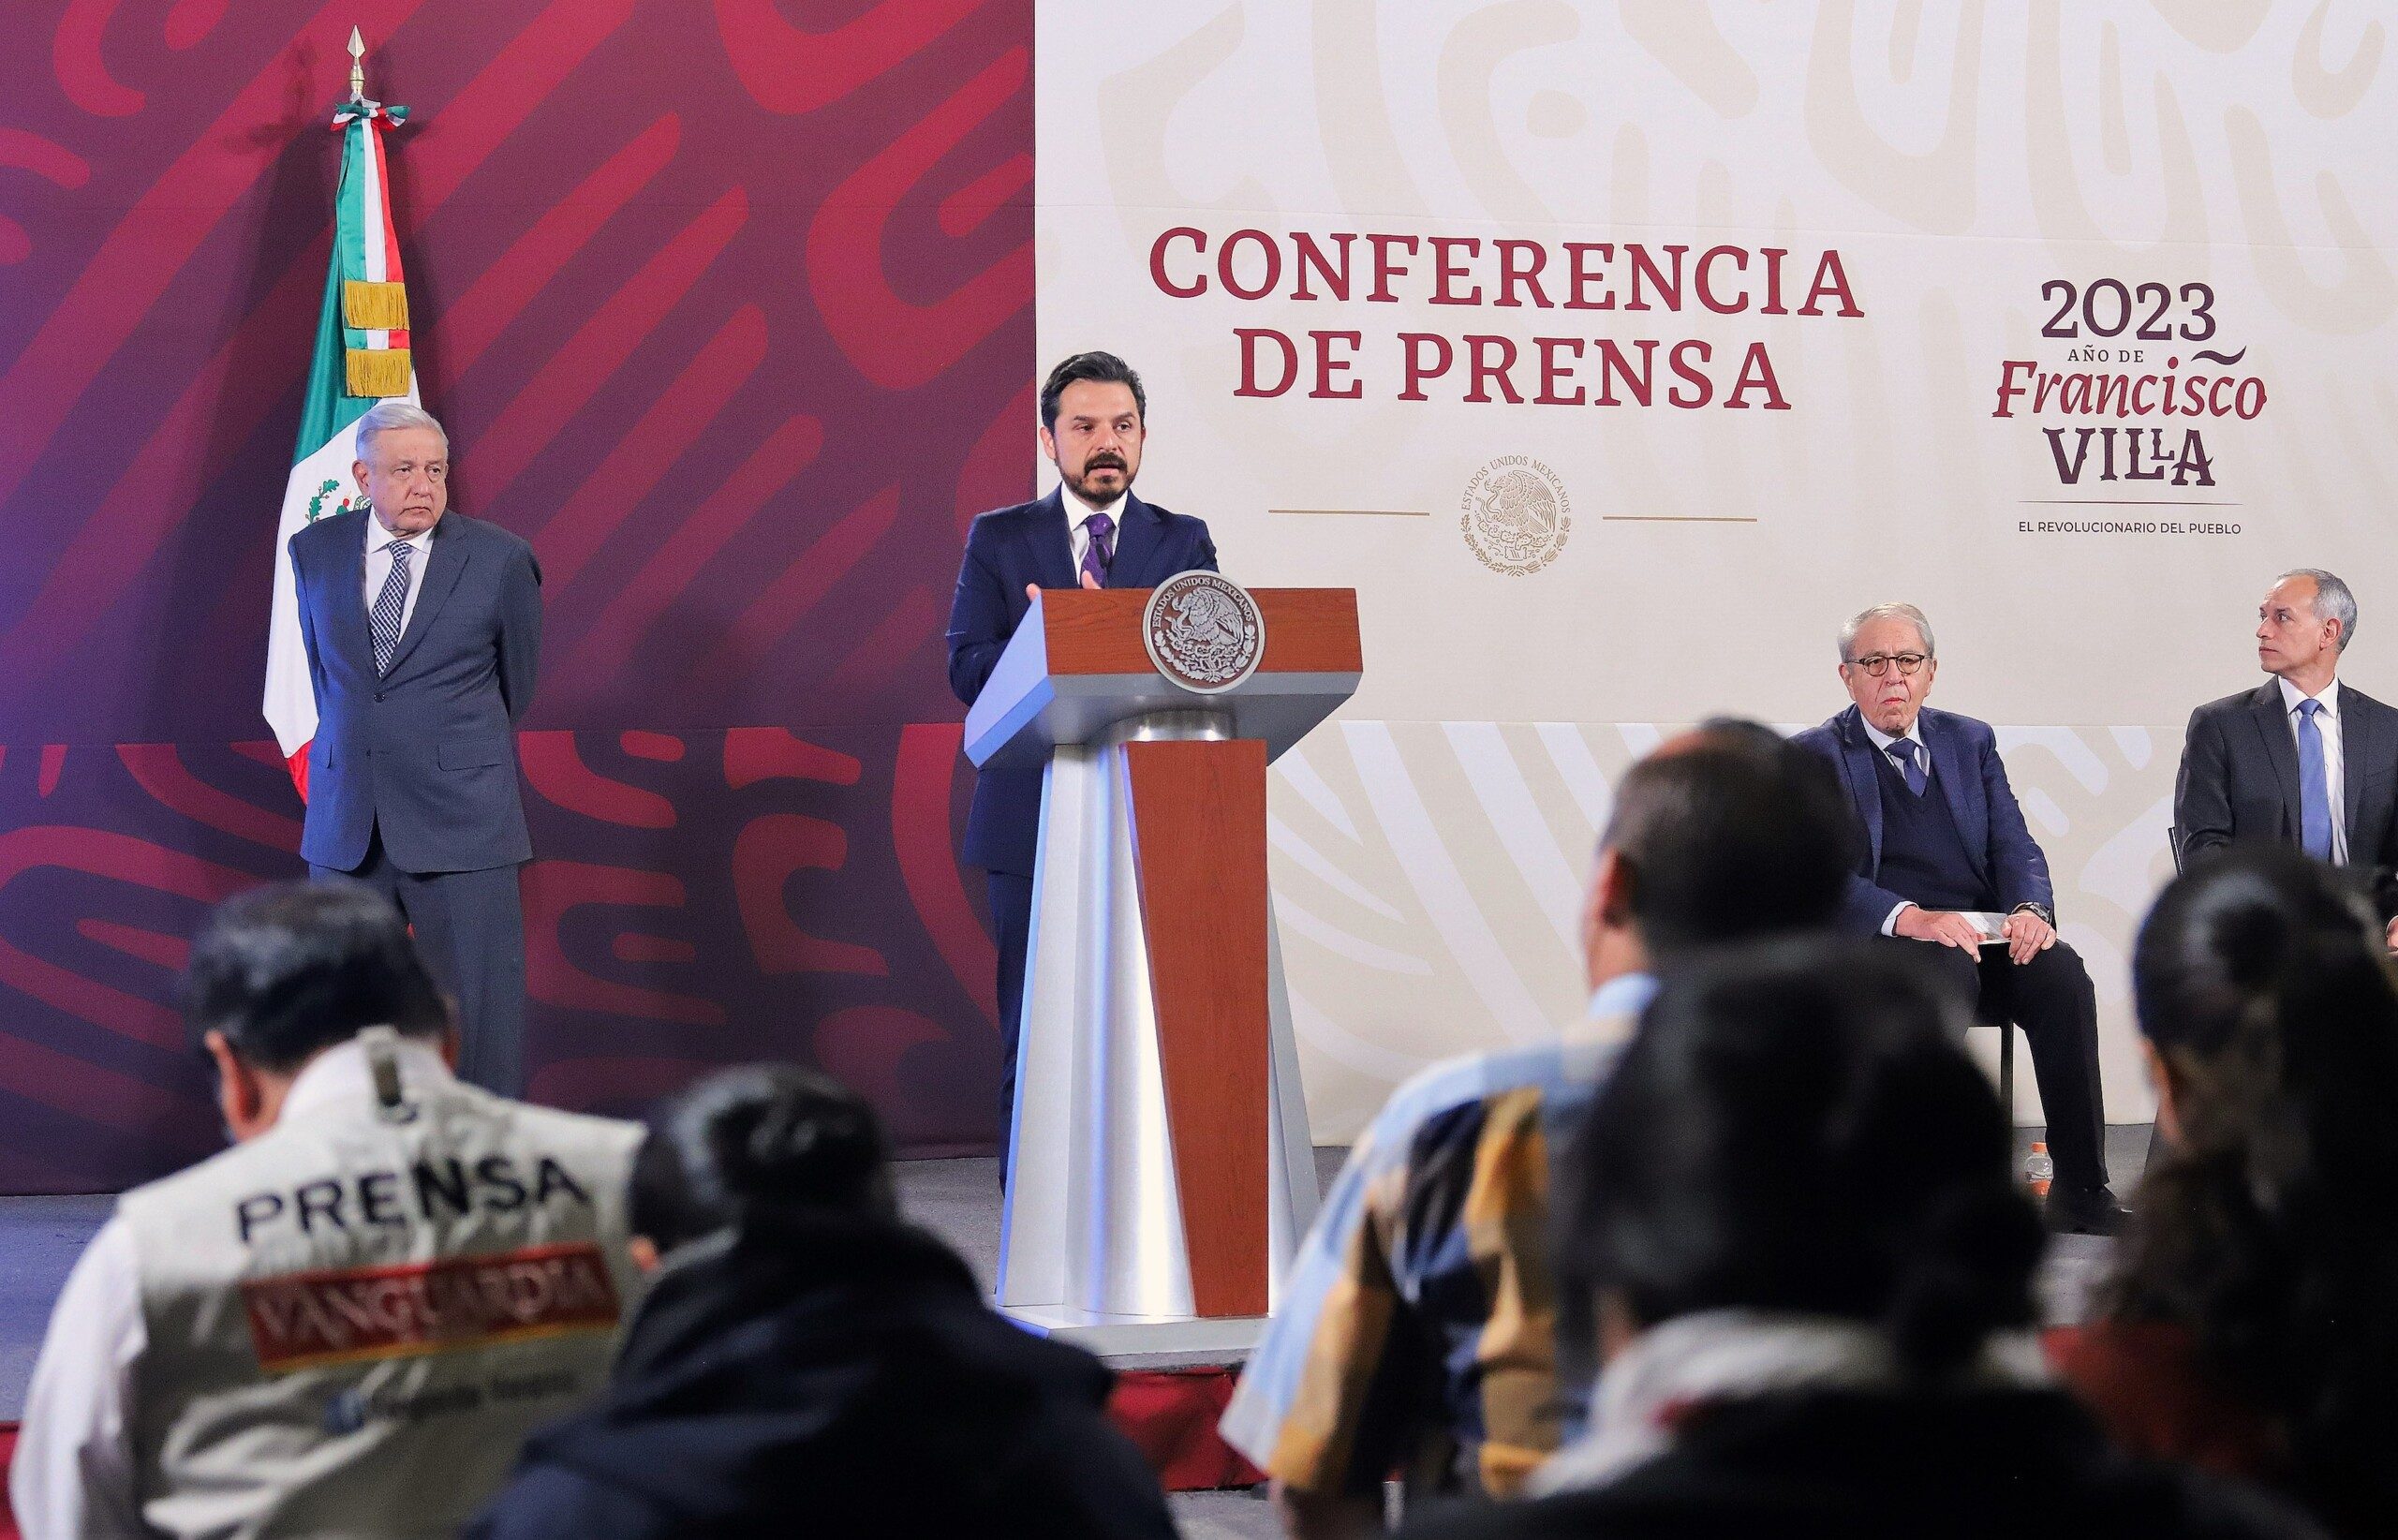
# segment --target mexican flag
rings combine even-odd
[[[295,452],[280,514],[262,709],[303,799],[307,793],[307,751],[318,719],[300,626],[288,540],[310,521],[352,508],[360,495],[352,475],[354,422],[381,398],[417,399],[401,260],[390,212],[384,136],[405,122],[408,109],[355,99],[337,109],[331,126],[344,136],[333,244]]]

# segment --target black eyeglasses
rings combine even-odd
[[[1902,676],[1913,677],[1928,659],[1928,655],[1919,653],[1881,654],[1877,653],[1851,660],[1851,666],[1860,668],[1874,677],[1884,677],[1894,664]]]

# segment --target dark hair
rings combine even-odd
[[[1704,719],[1692,730],[1693,737],[1731,747],[1742,747],[1771,758],[1790,747],[1788,739],[1769,726],[1753,719],[1725,716],[1714,716]]]
[[[243,894],[220,905],[193,943],[182,989],[182,1009],[195,1044],[209,1030],[222,1031],[237,1057],[262,1069],[287,1073],[368,1026],[390,1025],[411,1036],[436,1036],[450,1025],[448,1010],[398,911],[377,893],[354,881],[277,883]]]
[[[745,1224],[757,1215],[816,1209],[885,1217],[896,1215],[888,1136],[870,1104],[838,1080],[795,1064],[739,1066],[709,1075],[669,1101],[655,1113],[630,1177],[630,1227],[663,1250],[713,1232]]]
[[[1129,387],[1134,398],[1137,417],[1146,424],[1146,396],[1139,376],[1120,357],[1103,351],[1088,351],[1070,356],[1053,367],[1041,391],[1039,404],[1043,426],[1054,431],[1063,391],[1073,383],[1083,382],[1120,383]]]
[[[2134,954],[2139,1024],[2170,1074],[2180,1137],[2145,1178],[2106,1299],[2115,1318],[2176,1323],[2194,1334],[2201,1358],[2216,1376],[2281,1425],[2297,1490],[2338,1528],[2378,1529],[2398,1505],[2398,1321],[2391,1308],[2398,1296],[2398,1127],[2389,1103],[2398,1089],[2398,1001],[2379,926],[2335,870],[2283,847],[2233,847],[2169,884],[2142,926]]]
[[[1651,956],[1665,957],[1686,948],[1825,925],[1835,916],[1853,859],[1851,811],[1829,767],[1816,756],[1754,722],[1716,718],[1684,743],[1651,755],[1628,770],[1620,782],[1601,849],[1613,851],[1629,878],[1631,917]]]
[[[1742,1308],[1828,1314],[1882,1325],[1907,1369],[1928,1382],[1968,1361],[1993,1331],[2033,1322],[2032,1281],[2045,1243],[2037,1215],[2010,1176],[2012,1129],[1984,1074],[1960,1049],[1967,1008],[1948,985],[1917,960],[1874,940],[1811,937],[1721,951],[1667,980],[1596,1102],[1565,1174],[1561,1273],[1595,1290],[1617,1290],[1643,1326],[1710,1309]]]

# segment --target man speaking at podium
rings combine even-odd
[[[982,513],[970,528],[948,627],[950,683],[963,703],[973,704],[1040,587],[1147,587],[1183,570],[1218,568],[1206,523],[1147,504],[1132,494],[1146,442],[1146,399],[1139,378],[1123,360],[1103,351],[1069,356],[1050,372],[1040,394],[1042,452],[1058,468],[1061,485],[1041,499]],[[968,820],[963,858],[985,870],[998,946],[998,990],[1002,1052],[999,1117],[1003,1154],[1011,1138],[1021,1011],[1042,792],[1040,770],[983,770]]]

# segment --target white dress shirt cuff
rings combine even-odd
[[[1886,937],[1894,936],[1896,924],[1901,914],[1909,909],[1917,907],[1911,901],[1902,901],[1891,909],[1885,918],[1880,927],[1880,934]]]

